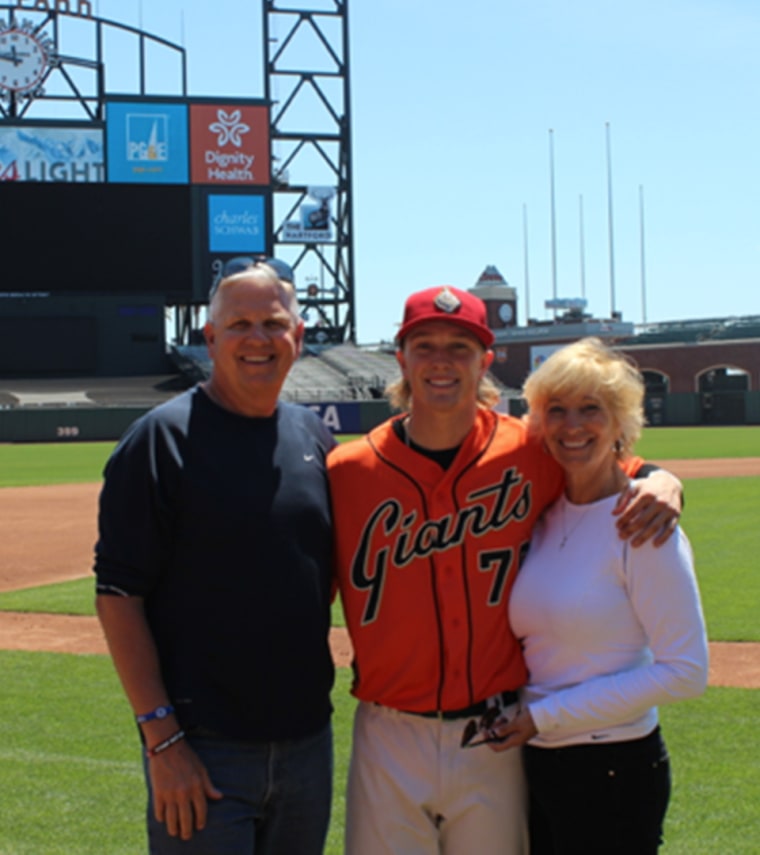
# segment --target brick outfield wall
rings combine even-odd
[[[749,391],[760,391],[760,340],[751,339],[743,341],[712,341],[708,342],[629,346],[620,349],[633,359],[641,371],[651,371],[663,374],[669,379],[669,392],[675,394],[696,393],[699,388],[699,377],[708,370],[725,367],[745,371],[749,379]],[[506,361],[495,360],[491,370],[498,379],[510,388],[520,389],[531,368],[530,357],[532,342],[520,342],[507,345]],[[542,345],[568,345],[568,340],[541,340]]]

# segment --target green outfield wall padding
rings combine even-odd
[[[387,400],[373,400],[359,403],[359,407],[361,431],[365,433],[387,419],[393,413]]]
[[[665,396],[665,410],[664,426],[686,426],[699,424],[701,415],[700,402],[700,397],[698,393],[675,393]]]
[[[90,408],[84,407],[50,408],[46,407],[0,410],[0,442],[56,442],[79,441],[116,441],[134,420],[147,411],[147,407]]]
[[[35,408],[30,407],[0,409],[0,442],[46,442],[117,441],[133,421],[151,408],[147,407],[41,407]],[[700,394],[695,393],[669,395],[665,397],[663,426],[686,426],[703,424]],[[392,413],[389,403],[384,400],[342,403],[343,407],[358,407],[360,432],[365,433],[388,418]],[[760,424],[760,391],[746,392],[744,424]],[[510,404],[510,415],[521,416],[523,408],[521,400],[515,399]]]
[[[745,423],[748,424],[760,424],[760,391],[745,392],[746,398]]]

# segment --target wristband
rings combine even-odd
[[[146,757],[150,758],[154,757],[163,752],[178,742],[185,738],[185,731],[180,729],[172,735],[152,748],[145,751]]]
[[[174,708],[172,705],[158,706],[156,709],[148,713],[136,715],[136,720],[138,724],[141,724],[156,719],[163,719],[174,713]]]

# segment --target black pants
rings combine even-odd
[[[528,746],[524,748],[525,767],[530,793],[530,817],[531,855],[655,855],[662,840],[662,829],[670,793],[670,769],[667,751],[658,727],[646,737],[628,742],[584,745],[550,749]]]

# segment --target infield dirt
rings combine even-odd
[[[0,591],[33,587],[90,576],[93,548],[96,538],[97,500],[100,484],[77,484],[0,489],[0,542],[3,546],[0,568]],[[0,649],[41,650],[55,652],[100,654],[108,651],[96,617],[0,612]],[[760,688],[760,643],[711,643],[710,685]],[[657,461],[680,478],[760,476],[760,457],[746,459]],[[331,633],[331,646],[337,666],[350,665],[351,647],[345,630],[335,628]]]

